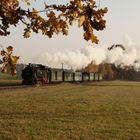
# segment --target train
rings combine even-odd
[[[80,82],[97,81],[101,81],[103,80],[103,76],[102,73],[97,72],[93,73],[94,72],[88,72],[84,70],[79,70],[75,71],[71,69],[55,68],[51,68],[47,66],[40,64],[33,64],[29,63],[22,71],[22,84],[25,85],[49,84],[52,83],[69,82]]]

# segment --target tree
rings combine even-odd
[[[104,76],[104,78],[108,80],[112,80],[114,77],[114,72],[112,68],[112,65],[107,63],[104,64],[104,65],[106,73]]]
[[[107,74],[106,67],[105,69],[105,64],[100,64],[98,67],[99,74],[100,73],[102,73],[103,77],[104,78]]]
[[[85,68],[86,72],[90,72],[94,73],[98,71],[98,65],[91,63]]]
[[[70,2],[65,5],[58,5],[54,4],[49,6],[46,2],[44,5],[44,9],[40,11],[38,11],[34,8],[31,9],[31,5],[30,0],[22,0],[22,1],[26,2],[28,9],[28,10],[23,9],[20,4],[21,0],[5,0],[0,0],[0,35],[2,36],[6,36],[10,34],[9,29],[11,25],[15,26],[16,27],[18,23],[21,23],[25,25],[24,32],[23,36],[26,38],[30,37],[30,33],[33,32],[37,33],[41,31],[43,35],[47,35],[50,39],[54,34],[62,33],[63,35],[67,35],[68,33],[68,29],[70,25],[74,25],[72,24],[77,21],[78,22],[78,26],[83,28],[84,33],[83,35],[85,40],[89,41],[90,40],[94,43],[98,43],[98,39],[96,35],[95,37],[94,30],[100,31],[98,30],[103,30],[105,27],[106,22],[103,18],[105,13],[107,13],[107,8],[101,8],[99,9],[97,8],[95,0],[70,0]],[[43,15],[39,14],[43,12],[46,13],[46,16],[41,16]]]

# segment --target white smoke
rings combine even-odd
[[[78,69],[84,68],[89,65],[87,64],[93,63],[99,65],[97,64],[106,63],[111,63],[116,65],[120,65],[133,66],[138,70],[140,70],[140,47],[136,46],[135,43],[132,42],[128,36],[127,36],[124,44],[125,50],[124,50],[120,47],[113,48],[112,50],[107,50],[109,49],[105,46],[99,47],[100,46],[94,47],[90,45],[82,49],[78,52],[71,51],[67,52],[63,52],[49,53],[48,52],[34,59],[34,63],[39,63],[50,66],[51,67],[61,67],[63,63],[64,68],[71,68],[75,70]]]

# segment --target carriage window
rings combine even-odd
[[[55,71],[55,80],[57,80],[57,71]]]

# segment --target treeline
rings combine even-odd
[[[88,72],[98,72],[102,73],[104,81],[105,80],[136,80],[136,81],[140,80],[140,71],[136,71],[133,66],[121,66],[123,65],[115,66],[114,64],[110,64],[106,63],[104,64],[97,65],[93,64],[90,64],[84,69]]]

